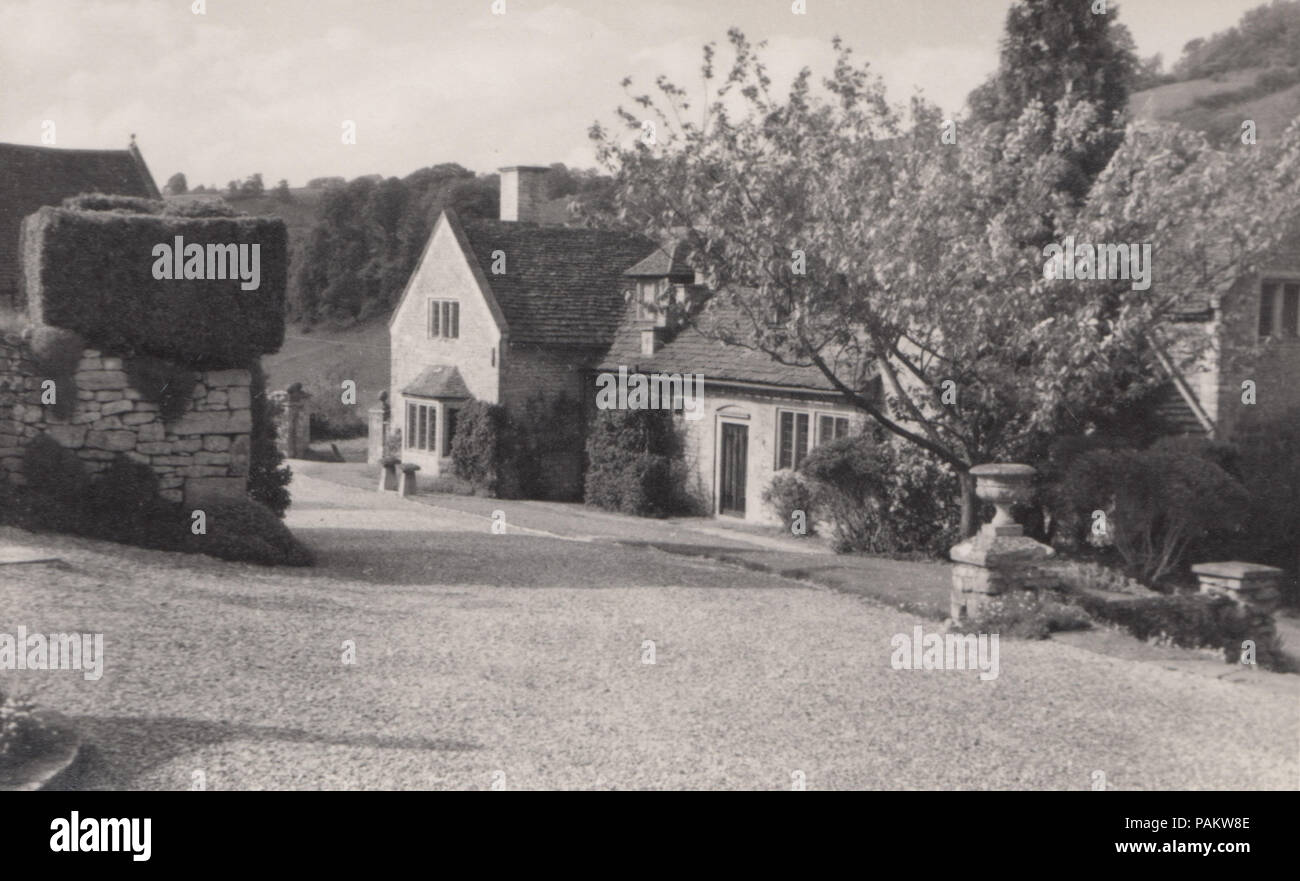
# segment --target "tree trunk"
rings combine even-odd
[[[975,493],[975,479],[968,469],[959,472],[961,503],[961,537],[963,541],[977,533],[978,525],[979,500]]]

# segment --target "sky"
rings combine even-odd
[[[595,165],[587,131],[593,121],[612,122],[615,107],[630,104],[620,82],[626,76],[647,89],[659,73],[698,91],[702,45],[725,42],[727,28],[737,26],[752,40],[768,40],[764,56],[775,84],[783,87],[803,65],[824,72],[831,59],[830,39],[837,34],[885,81],[891,101],[904,102],[917,90],[950,112],[959,111],[966,94],[996,68],[999,37],[1010,0],[802,0],[806,14],[794,14],[791,0],[164,0],[0,0],[0,142],[40,144],[52,121],[56,147],[122,148],[133,133],[159,186],[179,170],[191,184],[219,185],[260,171],[268,187],[283,177],[298,187],[314,176],[404,175],[425,166],[452,161],[481,173],[516,164]],[[1109,0],[1107,6],[1129,27],[1142,57],[1161,52],[1168,68],[1188,40],[1226,29],[1263,0]],[[344,121],[355,124],[355,143],[343,143]]]

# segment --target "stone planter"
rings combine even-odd
[[[1190,568],[1197,577],[1201,593],[1228,597],[1242,607],[1247,607],[1270,613],[1276,610],[1280,600],[1279,586],[1285,573],[1282,569],[1264,565],[1237,561],[1197,563]]]
[[[413,495],[417,492],[417,479],[416,474],[420,469],[419,465],[412,463],[405,463],[400,466],[400,474],[398,491],[401,496],[405,497]]]
[[[1023,535],[1023,527],[1014,520],[1010,510],[1013,504],[1028,501],[1032,495],[1031,482],[1037,471],[1027,465],[1001,463],[976,466],[970,470],[976,481],[976,497],[994,504],[996,511],[993,521],[984,525],[976,535],[952,548],[949,557],[954,561],[951,600],[951,618],[954,623],[978,616],[991,597],[1018,590],[1035,590],[1052,580],[1038,569],[1040,562],[1054,555],[1054,549]]]
[[[70,721],[61,714],[51,710],[37,710],[32,714],[47,727],[45,748],[37,755],[27,757],[11,765],[0,767],[0,791],[35,791],[40,789],[70,766],[76,760],[80,746],[80,736]]]
[[[386,457],[381,460],[381,469],[379,479],[378,491],[382,492],[387,491],[394,491],[398,489],[398,484],[397,467],[401,461],[391,457]]]

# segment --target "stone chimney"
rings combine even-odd
[[[500,220],[507,221],[542,222],[541,209],[547,200],[546,189],[548,168],[537,166],[512,166],[499,169],[500,175]]]

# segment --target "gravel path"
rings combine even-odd
[[[809,788],[1092,788],[1094,771],[1104,771],[1108,788],[1297,788],[1300,693],[1272,673],[1267,688],[1230,683],[1096,655],[1060,643],[1001,641],[1000,677],[986,683],[973,672],[892,670],[890,638],[922,621],[853,597],[644,549],[489,532],[484,521],[298,476],[290,524],[321,556],[316,570],[276,570],[1,529],[0,538],[59,552],[65,564],[0,567],[0,632],[100,631],[107,642],[105,676],[90,683],[73,671],[0,671],[0,687],[37,687],[42,701],[75,717],[92,746],[63,784],[75,788],[189,789],[198,770],[210,789],[293,788],[543,788],[791,788],[798,770]],[[356,645],[356,664],[342,664],[345,639]],[[655,664],[642,664],[645,640],[654,641]]]

